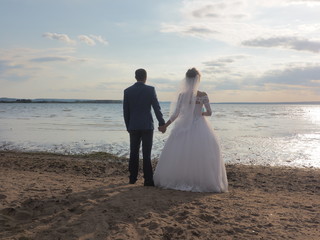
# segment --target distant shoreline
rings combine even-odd
[[[122,100],[90,100],[72,99],[12,99],[0,98],[0,103],[122,103]]]
[[[0,103],[91,103],[118,104],[122,104],[123,100],[97,100],[77,99],[28,99],[8,98],[0,98]],[[303,102],[214,102],[211,104],[292,104],[311,105],[320,105],[320,101],[305,101]],[[171,103],[168,101],[162,101],[159,103]]]

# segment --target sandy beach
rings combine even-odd
[[[70,156],[40,153],[0,152],[0,239],[15,239],[19,240],[36,239],[84,239],[110,239],[249,239],[320,239],[320,169],[285,168],[236,165],[226,165],[229,183],[229,192],[221,194],[203,193],[195,193],[161,189],[153,187],[144,187],[141,177],[135,185],[128,185],[126,160],[107,154],[98,154]]]

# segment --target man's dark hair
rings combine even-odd
[[[137,81],[145,81],[147,77],[147,73],[145,69],[137,69],[135,72],[135,77]]]

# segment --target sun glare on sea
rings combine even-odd
[[[313,123],[320,124],[320,106],[313,106],[315,107],[305,109],[305,112],[307,116]]]
[[[310,148],[309,147],[308,153],[309,157],[313,162],[313,166],[318,167],[320,167],[319,157],[320,155],[320,149],[319,145],[320,141],[320,106],[313,106],[304,109],[305,113],[305,115],[308,119],[310,121],[317,127],[313,128],[313,133],[305,134],[304,135],[304,141],[302,142],[307,142]]]

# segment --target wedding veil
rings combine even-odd
[[[188,77],[188,75],[183,79],[179,89],[175,97],[175,100],[171,103],[170,110],[170,118],[171,122],[175,121],[175,126],[173,130],[178,131],[185,131],[190,128],[195,116],[194,112],[196,101],[196,97],[199,85],[200,79],[200,75],[196,73],[196,76],[192,77]]]

